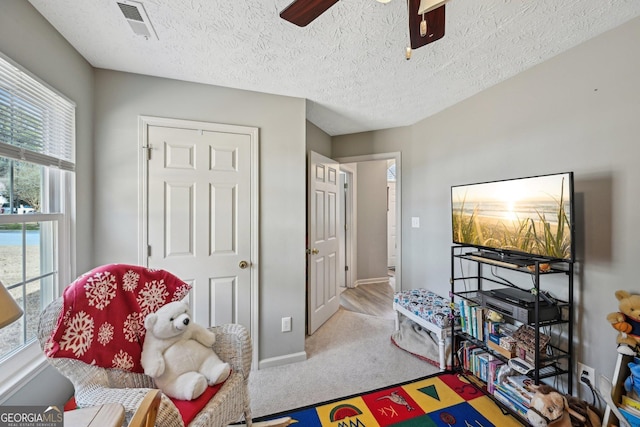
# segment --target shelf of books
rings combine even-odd
[[[485,391],[501,406],[526,422],[526,413],[534,393],[528,386],[541,383],[546,379],[564,375],[567,381],[567,390],[571,394],[572,384],[572,361],[571,346],[572,338],[573,264],[550,267],[544,274],[565,273],[568,278],[569,300],[564,302],[553,298],[546,293],[542,296],[540,263],[536,259],[534,272],[527,266],[501,265],[488,261],[492,271],[483,271],[484,261],[475,258],[467,247],[453,246],[452,250],[451,301],[460,311],[460,328],[452,331],[454,347],[452,365],[467,375],[472,375],[483,382]],[[521,288],[493,272],[496,267],[520,271],[533,278],[522,280]],[[496,289],[508,293],[525,296],[521,303],[500,300]],[[470,264],[465,275],[461,266],[454,270],[454,260]],[[561,332],[565,326],[566,336]],[[534,281],[533,289],[529,280]],[[547,297],[550,301],[541,301]],[[558,329],[552,327],[559,324]]]
[[[527,385],[533,381],[528,375],[520,375],[508,376],[503,381],[498,381],[499,371],[507,362],[494,356],[483,348],[478,346],[472,341],[467,340],[462,342],[459,350],[460,364],[464,371],[474,376],[482,381],[487,386],[483,389],[490,395],[493,396],[498,403],[506,409],[511,411],[523,424],[527,424],[526,419],[526,413],[534,393],[527,388]]]
[[[627,421],[633,426],[640,426],[640,401],[634,399],[627,395],[623,395],[622,397],[620,406],[618,408]]]
[[[480,341],[477,337],[464,333],[458,333],[458,339],[462,340],[459,345],[457,354],[458,360],[457,366],[465,372],[479,379],[484,384],[486,393],[494,397],[497,402],[518,417],[522,417],[522,421],[526,424],[526,413],[534,393],[528,386],[536,383],[532,375],[514,373],[508,365],[508,360],[514,356],[510,350],[505,349],[492,341]],[[562,369],[554,362],[540,369],[539,378],[548,378],[563,374],[567,371]],[[505,370],[508,375],[500,374],[501,369]]]
[[[503,321],[492,320],[487,314],[490,310],[479,305],[475,298],[476,292],[462,292],[462,296],[458,302],[460,313],[461,328],[458,333],[463,339],[472,343],[477,347],[490,351],[495,358],[505,361],[515,357],[519,357],[534,365],[536,356],[519,344],[518,337],[527,333],[531,334],[532,327],[528,325],[517,325]],[[568,373],[568,371],[560,362],[570,357],[568,352],[550,343],[550,338],[544,334],[540,333],[541,351],[538,356],[539,360],[538,380]],[[534,379],[534,372],[530,376]]]

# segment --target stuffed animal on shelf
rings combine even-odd
[[[634,356],[640,348],[640,295],[635,295],[623,290],[618,290],[614,293],[619,303],[619,312],[611,313],[607,315],[607,321],[619,332],[617,337],[618,349],[618,353]]]
[[[227,379],[230,374],[230,365],[221,361],[212,348],[216,338],[213,332],[191,321],[191,314],[187,304],[182,301],[174,301],[163,306],[154,313],[149,314],[145,319],[146,336],[144,341],[141,362],[145,373],[153,378],[157,386],[168,396],[182,400],[192,400],[200,396],[205,390],[207,386],[220,383]]]
[[[488,310],[486,316],[488,320],[495,322],[502,322],[504,318],[503,319],[503,315],[493,310]]]
[[[602,423],[600,418],[593,408],[584,401],[570,395],[563,395],[552,387],[545,384],[537,386],[533,386],[536,391],[526,415],[531,426],[536,427],[567,427],[578,426],[601,427]]]
[[[640,363],[630,362],[628,365],[630,369],[630,375],[626,379],[624,383],[624,387],[628,395],[633,398],[636,399],[640,397]]]

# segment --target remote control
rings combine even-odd
[[[527,374],[534,369],[534,368],[531,364],[524,360],[520,358],[517,357],[515,358],[510,359],[508,363],[511,368],[518,372],[522,374]]]

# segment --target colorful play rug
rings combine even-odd
[[[515,426],[519,427],[524,426],[510,415],[504,415],[501,409],[487,396],[464,378],[452,373],[443,373],[375,391],[295,410],[260,418],[254,421],[264,421],[285,416],[293,418],[292,427],[383,427],[387,426],[406,427],[430,427],[434,426],[451,427],[457,426],[466,427],[488,427],[493,426],[504,427]]]

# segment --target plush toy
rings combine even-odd
[[[502,322],[503,320],[503,315],[493,310],[488,310],[486,314],[486,318],[491,321],[496,322]]]
[[[570,395],[563,395],[552,387],[545,384],[537,386],[533,386],[536,391],[526,415],[531,426],[536,427],[576,427],[580,426],[597,427],[601,427],[602,423],[600,418],[593,408],[584,401]]]
[[[607,315],[607,320],[612,324],[613,328],[619,331],[617,338],[618,348],[619,353],[634,356],[640,348],[640,295],[633,295],[626,291],[622,290],[617,290],[615,295],[619,302],[619,312],[611,313]]]
[[[626,379],[624,383],[624,387],[626,391],[632,398],[637,399],[640,395],[640,363],[630,362],[628,365],[630,369],[630,375]]]
[[[207,386],[220,383],[227,379],[230,373],[230,365],[220,360],[212,348],[215,341],[215,334],[203,327],[191,321],[191,315],[187,304],[181,300],[164,305],[154,313],[149,314],[145,319],[146,336],[144,341],[141,362],[145,373],[153,378],[160,389],[167,395],[174,398],[184,400],[192,400],[200,396],[205,390]]]

